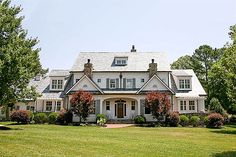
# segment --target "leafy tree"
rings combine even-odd
[[[183,56],[179,58],[174,62],[171,64],[171,68],[174,69],[190,69],[194,68],[192,66],[192,57],[188,55],[184,55],[186,56]]]
[[[225,111],[223,107],[221,105],[218,99],[217,98],[213,98],[210,100],[209,107],[210,111],[217,112],[215,113],[220,113],[222,116],[225,112]]]
[[[71,108],[74,113],[79,116],[80,120],[80,124],[82,119],[85,121],[86,121],[86,119],[91,111],[92,111],[93,107],[92,105],[93,101],[93,95],[91,93],[83,91],[79,91],[75,93],[72,96],[71,101],[70,99],[71,104]]]
[[[24,95],[25,92],[30,79],[39,74],[43,72],[40,62],[39,57],[39,53],[40,49],[36,47],[38,40],[37,38],[27,38],[27,31],[23,29],[21,24],[24,17],[18,15],[22,9],[17,6],[10,6],[10,0],[5,0],[0,2],[0,106],[8,106],[9,104],[14,103],[18,101],[20,95]],[[8,109],[8,107],[5,108]]]
[[[233,44],[236,44],[236,24],[232,26],[230,26],[230,32],[228,33],[230,37],[233,42]]]
[[[159,118],[164,116],[165,118],[168,113],[169,115],[170,109],[170,101],[167,94],[158,92],[151,92],[147,94],[146,99],[145,97],[146,102],[145,106],[149,108],[150,108],[150,110],[153,116],[158,120],[159,120]]]

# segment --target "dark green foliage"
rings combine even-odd
[[[183,126],[188,126],[189,122],[189,118],[188,117],[184,115],[180,115],[180,125]]]
[[[220,113],[222,116],[225,112],[224,109],[221,105],[218,99],[216,98],[212,98],[210,101],[209,107],[211,112],[212,111],[218,113]]]
[[[223,126],[224,119],[222,115],[218,113],[213,113],[208,116],[207,127],[214,128],[219,128]]]
[[[43,124],[49,121],[48,120],[48,119],[46,114],[44,113],[37,113],[34,118],[35,123],[39,124]]]
[[[25,110],[16,110],[18,111],[13,111],[11,115],[10,114],[11,121],[14,121],[18,123],[27,124],[30,122],[30,115],[29,111]]]
[[[146,118],[145,117],[141,115],[137,115],[134,119],[135,124],[141,124],[146,123]]]
[[[180,121],[179,113],[177,112],[172,112],[166,117],[166,121],[167,125],[168,125],[172,127],[177,127]]]
[[[187,55],[186,55],[184,56],[183,56],[179,58],[174,62],[171,64],[171,69],[193,69],[192,64],[192,60],[191,56]]]
[[[236,115],[232,115],[230,118],[230,123],[236,124]]]
[[[20,7],[11,5],[9,0],[5,0],[0,3],[0,106],[6,106],[11,103],[14,103],[27,97],[32,95],[28,93],[35,93],[34,89],[29,88],[27,89],[28,84],[31,79],[38,74],[43,73],[40,62],[39,57],[39,53],[40,49],[37,48],[38,38],[27,38],[27,31],[22,28],[22,22],[24,17],[20,15],[22,9]],[[8,112],[6,107],[6,114],[8,117]]]
[[[57,119],[58,113],[54,112],[53,112],[49,114],[48,119],[48,123],[51,124],[55,124]]]
[[[107,121],[107,119],[108,119],[106,115],[102,114],[97,114],[96,117],[96,121],[97,121],[103,118],[104,119]]]
[[[193,127],[197,127],[199,125],[200,119],[198,116],[192,116],[190,119],[189,123],[190,121],[190,123]]]
[[[63,125],[72,123],[73,118],[73,114],[71,110],[66,111],[68,110],[61,110],[58,115],[56,120],[56,124],[58,124]]]

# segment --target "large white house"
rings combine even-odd
[[[16,109],[30,109],[41,112],[56,112],[63,108],[70,109],[70,100],[74,92],[81,90],[88,91],[92,93],[94,97],[94,110],[93,114],[90,114],[88,120],[91,121],[95,121],[96,114],[105,114],[110,120],[128,120],[132,119],[137,115],[144,115],[148,121],[153,121],[153,118],[148,108],[145,108],[144,101],[147,93],[153,91],[164,92],[168,94],[171,104],[171,109],[180,113],[196,113],[205,112],[205,106],[204,102],[206,94],[198,79],[192,70],[171,70],[166,57],[166,53],[146,52],[137,52],[133,45],[131,52],[80,52],[73,66],[70,70],[52,70],[45,78],[37,77],[29,83],[36,87],[41,96],[34,102],[30,102],[26,104],[20,103],[16,103]],[[74,121],[78,121],[78,117],[73,116]]]

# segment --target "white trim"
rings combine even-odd
[[[154,79],[155,76],[165,87],[173,93],[175,92],[165,84],[157,75],[155,75],[153,76],[140,88],[136,93],[137,94],[139,94],[148,84],[152,79]]]
[[[65,94],[67,94],[75,87],[84,79],[87,78],[85,79],[89,80],[90,83],[99,91],[103,94],[103,91],[92,81],[91,81],[90,77],[89,79],[86,75],[83,75],[78,82],[75,83],[70,89],[71,90],[67,90],[69,91]]]

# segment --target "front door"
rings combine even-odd
[[[124,107],[123,103],[119,102],[121,103],[117,103],[118,107],[118,113],[117,117],[120,118],[124,118],[123,111],[123,105]]]

